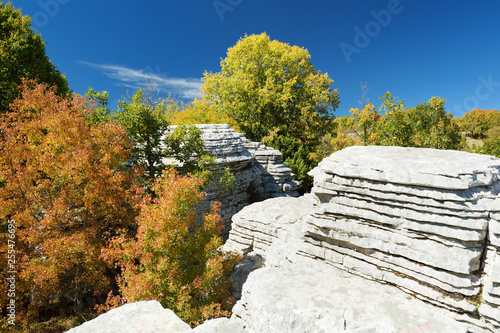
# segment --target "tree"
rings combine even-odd
[[[57,94],[61,96],[69,96],[71,92],[65,77],[52,63],[46,54],[45,45],[40,34],[36,34],[31,28],[31,18],[27,16],[23,16],[20,10],[14,9],[10,2],[0,1],[0,113],[8,112],[10,103],[20,95],[17,88],[21,83],[21,78],[32,79],[36,79],[41,83],[46,83],[51,86],[55,86]]]
[[[205,151],[202,136],[203,132],[197,127],[193,125],[177,125],[174,130],[166,134],[165,139],[165,154],[168,156],[174,156],[179,163],[174,167],[179,171],[185,174],[190,172],[195,174],[205,171],[210,165],[214,166],[215,162],[214,158],[210,158],[209,152]]]
[[[451,113],[447,113],[444,107],[445,100],[438,97],[433,97],[426,103],[420,103],[416,107],[407,109],[408,119],[413,129],[412,142],[412,146],[425,148],[446,149],[451,149],[460,150],[464,145],[464,139],[461,135],[460,130]]]
[[[350,111],[354,118],[354,122],[356,126],[358,136],[360,137],[363,145],[377,144],[379,139],[377,133],[377,129],[381,116],[376,110],[372,103],[368,103],[362,110],[356,108],[350,110]]]
[[[384,96],[380,97],[382,104],[378,110],[385,114],[379,114],[371,103],[366,104],[363,110],[351,109],[352,117],[345,116],[336,119],[335,123],[337,127],[334,135],[324,136],[321,144],[314,154],[314,158],[318,161],[336,151],[352,145],[368,145],[372,144],[398,146],[461,150],[465,144],[459,128],[451,114],[447,113],[444,107],[445,100],[438,97],[432,97],[428,102],[419,104],[415,107],[405,108],[404,101],[397,101],[389,91]]]
[[[232,178],[227,174],[229,170],[219,173],[208,171],[214,166],[215,161],[205,149],[201,130],[193,125],[178,125],[173,131],[167,119],[173,114],[178,112],[179,105],[171,98],[161,99],[156,97],[150,85],[144,89],[138,89],[129,102],[119,102],[119,112],[111,116],[124,127],[131,143],[132,152],[131,159],[133,164],[144,167],[146,173],[142,180],[145,189],[150,190],[149,184],[156,178],[160,177],[162,172],[167,167],[165,158],[174,157],[178,161],[171,166],[183,173],[194,173],[208,181],[213,185],[217,184],[223,187],[230,187]],[[101,122],[106,119],[106,112],[104,117],[99,117]]]
[[[107,91],[99,92],[89,87],[85,95],[91,102],[93,110],[92,112],[88,113],[88,118],[87,122],[91,125],[96,125],[102,123],[106,123],[112,120],[113,112],[108,108],[109,102],[109,95]]]
[[[151,186],[157,197],[145,197],[138,220],[138,231],[136,237],[131,238],[126,235],[119,235],[112,240],[110,249],[102,254],[106,260],[122,268],[122,273],[118,281],[121,295],[116,297],[110,296],[108,303],[113,306],[125,302],[156,299],[165,307],[173,310],[182,319],[192,325],[197,325],[201,321],[215,316],[228,315],[233,302],[229,295],[229,275],[238,258],[221,252],[222,239],[220,235],[222,228],[221,218],[218,213],[218,204],[214,204],[209,212],[205,213],[201,222],[196,221],[196,206],[202,201],[204,194],[200,190],[203,181],[190,175],[181,176],[173,168],[164,170],[163,176],[157,179]]]
[[[468,133],[469,136],[476,138],[483,139],[487,137],[487,134],[490,129],[497,126],[500,126],[500,110],[492,110],[474,109],[464,114],[465,116],[457,118],[457,122],[459,125],[462,131]]]
[[[311,65],[309,52],[305,49],[271,40],[265,33],[259,35],[246,36],[228,50],[227,57],[221,61],[221,71],[217,73],[205,72],[201,90],[205,93],[203,97],[213,103],[218,113],[222,113],[235,120],[238,126],[248,139],[263,142],[277,148],[285,136],[291,137],[298,146],[312,152],[320,142],[321,137],[333,128],[333,113],[340,102],[337,91],[330,88],[333,81],[327,74],[323,74]],[[283,154],[285,160],[291,157]],[[297,174],[298,170],[292,170]]]
[[[316,70],[309,60],[310,56],[307,50],[272,40],[264,33],[260,35],[245,36],[233,47],[229,48],[226,58],[220,62],[222,71],[214,74],[205,72],[201,89],[205,94],[204,98],[212,101],[219,110],[235,120],[245,135],[251,140],[260,141],[274,131],[288,134],[308,144],[312,141],[317,142],[323,133],[327,132],[333,119],[332,112],[338,107],[339,99],[337,90],[331,90],[330,85],[334,82],[328,76]]]
[[[172,115],[169,119],[173,125],[190,124],[229,124],[233,129],[238,130],[237,124],[233,119],[222,113],[218,112],[217,108],[208,100],[197,99],[185,105],[184,109]]]
[[[413,138],[414,132],[413,125],[409,117],[409,113],[405,108],[404,101],[396,101],[396,100],[389,91],[383,96],[379,98],[382,103],[378,111],[385,111],[379,124],[380,145],[385,145],[406,147],[410,147],[414,146]]]
[[[162,139],[167,132],[169,124],[166,118],[167,106],[166,102],[153,96],[153,91],[149,88],[137,90],[129,102],[120,102],[115,118],[119,124],[123,126],[132,144],[132,163],[139,165],[144,166],[146,173],[146,178],[145,182],[148,183],[148,179],[153,179],[159,176],[164,168],[163,159],[165,155]]]
[[[84,315],[97,295],[108,291],[111,278],[107,272],[108,266],[100,257],[101,249],[107,245],[107,238],[119,229],[132,228],[137,211],[137,199],[141,192],[136,185],[136,177],[133,171],[125,167],[124,162],[129,155],[126,132],[114,122],[92,126],[87,125],[87,114],[92,111],[85,99],[76,95],[71,98],[58,97],[54,87],[23,80],[21,94],[22,98],[15,100],[11,105],[12,112],[0,116],[0,177],[3,181],[0,191],[0,224],[1,232],[0,253],[2,268],[2,287],[5,287],[7,248],[7,220],[15,221],[16,227],[15,239],[16,301],[17,323],[36,331],[36,322],[68,315]],[[6,305],[4,296],[0,300],[2,308]]]
[[[481,153],[489,155],[492,155],[500,158],[500,126],[498,126],[491,128],[487,133],[487,137],[484,141],[484,145],[481,149]]]

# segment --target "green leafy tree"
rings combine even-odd
[[[413,138],[414,130],[407,111],[405,107],[404,101],[397,101],[389,91],[383,96],[379,98],[382,103],[379,109],[380,112],[385,111],[379,124],[379,130],[380,144],[385,145],[406,147],[410,147],[414,145]]]
[[[88,117],[87,122],[91,125],[95,125],[108,122],[112,119],[113,113],[108,107],[109,103],[109,94],[107,91],[99,92],[95,90],[91,87],[88,87],[88,91],[84,94],[92,103],[93,112],[88,113]]]
[[[305,49],[272,40],[264,33],[260,35],[245,36],[233,47],[229,48],[226,58],[221,61],[221,72],[204,74],[202,90],[205,94],[205,98],[213,102],[219,110],[235,120],[242,131],[249,139],[260,141],[274,131],[287,134],[300,140],[305,144],[318,141],[322,134],[327,133],[333,119],[332,112],[338,107],[339,101],[338,92],[329,88],[333,81],[327,74],[323,74],[311,65],[309,52]]]
[[[192,173],[205,180],[206,186],[210,186],[216,190],[224,192],[232,189],[234,184],[234,178],[229,169],[217,170],[215,159],[204,148],[204,143],[202,137],[202,131],[194,125],[177,125],[173,131],[167,120],[175,109],[178,109],[178,105],[172,98],[158,99],[150,86],[145,89],[139,89],[129,102],[121,102],[117,113],[111,115],[118,123],[124,127],[132,144],[132,164],[144,167],[146,174],[142,178],[143,186],[149,191],[151,182],[156,178],[160,177],[163,170],[167,167],[166,163],[169,157],[175,158],[171,165],[183,174]],[[107,120],[109,113],[104,112],[100,106],[91,120],[98,123]],[[102,93],[97,93],[89,90],[94,99],[106,101],[107,96]]]
[[[458,125],[455,122],[451,113],[447,113],[444,107],[445,100],[438,97],[433,97],[426,103],[420,103],[416,107],[407,109],[408,119],[413,129],[412,146],[418,147],[442,149],[449,149],[460,150],[465,144]]]
[[[46,54],[45,45],[40,34],[35,33],[31,27],[31,18],[28,16],[23,16],[20,10],[14,8],[10,2],[0,1],[0,113],[8,112],[10,103],[19,96],[19,92],[17,88],[21,83],[21,78],[32,79],[36,79],[41,83],[45,83],[56,87],[56,94],[63,96],[68,96],[71,92],[65,77],[60,72],[49,59]]]
[[[337,128],[334,134],[323,137],[322,145],[316,150],[314,157],[318,161],[336,151],[352,145],[365,145],[369,144],[444,149],[450,149],[461,150],[465,144],[465,140],[461,135],[460,129],[452,115],[446,112],[444,106],[445,100],[438,97],[431,98],[428,102],[419,104],[415,107],[405,108],[404,101],[398,101],[388,92],[380,98],[382,104],[378,110],[385,114],[379,114],[371,103],[366,104],[363,110],[351,109],[352,117],[343,116],[335,120]]]
[[[179,162],[178,170],[185,173],[189,172],[198,171],[205,168],[202,161],[202,157],[208,154],[204,149],[204,143],[202,137],[202,131],[197,127],[193,125],[178,125],[173,132],[167,133],[165,140],[165,146],[166,144],[165,153],[169,156],[174,156]]]
[[[310,61],[310,54],[306,49],[272,40],[264,33],[259,35],[244,36],[235,46],[228,49],[227,56],[221,63],[221,71],[217,73],[204,73],[202,90],[205,99],[210,100],[219,112],[235,120],[240,130],[251,140],[264,142],[279,149],[283,137],[287,136],[294,139],[297,146],[313,153],[323,136],[333,128],[333,113],[340,102],[337,91],[330,88],[333,80],[313,67]],[[292,158],[285,151],[283,155],[285,160]],[[292,169],[299,176],[299,170]]]
[[[153,92],[149,89],[138,89],[129,102],[122,101],[118,106],[118,112],[114,115],[117,122],[124,127],[130,140],[133,144],[132,151],[132,163],[143,166],[146,171],[146,177],[145,182],[148,183],[148,179],[153,179],[159,176],[164,168],[163,159],[166,155],[165,154],[162,140],[168,129],[169,124],[165,115],[167,109],[165,102],[151,96]]]

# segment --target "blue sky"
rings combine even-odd
[[[411,107],[434,96],[445,98],[447,111],[459,116],[473,108],[500,109],[500,0],[463,1],[399,0],[311,0],[307,1],[221,0],[136,1],[94,0],[14,0],[13,5],[32,17],[34,26],[47,44],[47,52],[50,58],[67,77],[71,87],[75,92],[83,94],[89,85],[98,91],[108,90],[113,108],[127,89],[132,93],[149,77],[166,94],[170,93],[186,101],[200,95],[201,78],[205,71],[220,71],[220,60],[225,57],[227,50],[245,35],[267,33],[271,39],[308,49],[314,66],[334,79],[333,88],[338,88],[341,101],[337,116],[348,114],[351,107],[359,107],[362,82],[367,82],[369,88],[367,96],[376,106],[380,105],[378,98],[388,91]]]

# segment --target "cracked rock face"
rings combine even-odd
[[[423,300],[419,304],[444,312],[478,331],[500,331],[500,176],[500,158],[460,152],[427,149],[371,146],[348,148],[332,155],[311,172],[314,177],[312,196],[279,202],[270,200],[247,207],[233,218],[233,230],[224,248],[242,253],[253,251],[265,258],[266,266],[279,267],[292,263],[290,270],[314,266],[321,270],[334,268],[372,281],[371,288],[382,288],[381,284],[393,286],[406,293],[412,299]],[[241,305],[234,314],[244,322],[252,316],[250,308],[254,293],[250,282],[254,271],[243,287]],[[412,331],[408,327],[402,331]],[[431,320],[424,316],[422,320]],[[250,288],[245,294],[245,287]]]

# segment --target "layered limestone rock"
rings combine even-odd
[[[492,273],[495,268],[497,248],[487,239],[496,222],[491,217],[500,210],[500,160],[494,157],[455,151],[393,147],[351,147],[326,158],[311,174],[315,177],[313,192],[319,209],[308,217],[305,228],[303,246],[299,251],[305,255],[320,258],[329,264],[352,273],[385,283],[391,283],[419,298],[454,311],[478,315],[478,305],[490,316],[483,315],[491,324],[500,326],[500,322],[488,300],[483,297],[482,286],[489,283],[493,290],[495,284],[485,268],[485,258]]]
[[[492,322],[498,327],[500,327],[500,214],[492,212],[489,227],[489,243],[487,249],[485,263],[483,280],[484,284],[479,312],[484,318],[486,318]]]
[[[460,320],[475,329],[471,331],[496,331],[500,329],[500,273],[499,241],[500,237],[500,159],[462,152],[398,147],[352,147],[336,153],[326,159],[311,173],[315,177],[312,198],[274,199],[248,206],[233,218],[233,229],[224,248],[242,253],[253,251],[264,257],[266,265],[281,267],[290,262],[298,268],[316,265],[320,271],[329,266],[374,281],[372,288],[380,288],[380,283],[394,286],[415,298],[443,309],[450,315],[460,315]],[[314,200],[314,208],[306,208]]]
[[[298,198],[279,198],[266,200],[246,207],[233,218],[233,228],[224,248],[241,254],[248,253],[248,258],[255,262],[255,257],[260,255],[264,261],[264,268],[258,269],[248,275],[244,284],[240,301],[234,306],[231,320],[244,328],[246,332],[357,332],[374,333],[407,332],[494,332],[494,327],[480,320],[461,313],[444,309],[422,301],[389,284],[381,284],[327,264],[322,260],[309,253],[307,257],[298,252],[303,247],[306,222],[309,216],[305,211],[314,211],[311,195]],[[237,232],[244,235],[244,238],[236,237]]]
[[[266,146],[257,142],[252,142],[245,138],[243,138],[243,144],[246,149],[255,156],[253,164],[254,168],[258,169],[260,173],[263,186],[262,187],[262,193],[259,193],[262,198],[270,198],[287,196],[298,197],[297,187],[298,183],[294,178],[291,169],[285,164],[283,162],[282,154],[277,150]]]
[[[216,169],[221,170],[227,168],[233,175],[235,179],[234,187],[230,193],[226,193],[214,188],[207,189],[207,197],[200,209],[203,210],[208,210],[213,201],[219,201],[221,204],[220,214],[224,221],[227,229],[229,228],[231,217],[249,203],[250,198],[253,194],[251,191],[251,184],[255,182],[260,182],[260,174],[253,166],[254,157],[242,144],[243,135],[234,131],[227,125],[195,125],[203,131],[202,136],[204,144],[204,149],[216,158]]]
[[[299,241],[301,224],[295,222],[310,214],[309,213],[313,207],[313,201],[309,194],[299,198],[273,198],[260,203],[256,203],[246,207],[234,216],[232,226],[229,237],[224,246],[225,250],[239,253],[244,255],[253,251],[256,255],[265,256],[268,260],[271,246],[278,247],[282,244],[287,244]],[[277,247],[274,251],[280,251]]]
[[[273,198],[247,206],[233,216],[233,225],[224,249],[246,255],[246,260],[239,264],[233,275],[233,281],[239,285],[238,293],[241,298],[234,307],[232,318],[212,320],[194,329],[195,332],[344,332],[371,333],[411,332],[462,333],[500,332],[500,159],[462,152],[392,147],[352,147],[336,153],[326,159],[313,171],[314,187],[311,194],[298,198],[288,197]],[[168,314],[180,331],[189,331]],[[100,332],[95,325],[90,331]]]
[[[293,180],[294,175],[289,167],[285,165],[280,152],[256,142],[250,142],[241,133],[237,133],[226,124],[207,124],[205,125],[196,125],[202,132],[202,138],[204,142],[204,147],[210,154],[216,158],[216,170],[222,170],[226,168],[235,176],[234,188],[229,192],[221,192],[214,188],[207,190],[207,197],[200,209],[206,209],[215,201],[221,202],[221,209],[220,213],[226,225],[226,231],[230,229],[231,217],[237,212],[250,203],[271,197],[286,196],[298,196],[297,187],[297,182]],[[163,161],[167,164],[175,162],[175,158],[168,158]],[[174,131],[177,126],[171,126],[169,130]]]

